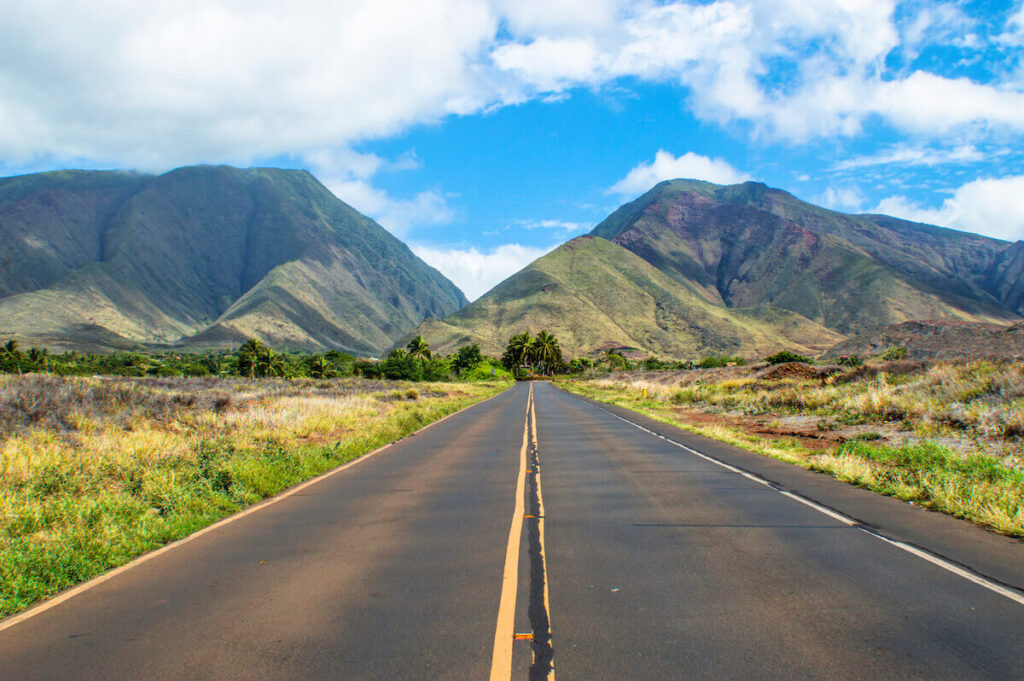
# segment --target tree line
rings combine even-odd
[[[258,339],[250,339],[235,351],[211,351],[203,353],[121,351],[110,353],[84,353],[75,351],[52,353],[45,349],[34,348],[24,351],[14,339],[0,344],[0,372],[13,374],[48,373],[63,375],[103,375],[171,377],[235,376],[254,379],[271,377],[328,379],[355,376],[417,381],[480,380],[500,376],[501,363],[482,354],[478,345],[468,345],[449,355],[434,356],[425,340],[418,336],[403,349],[395,349],[382,361],[358,358],[347,352],[332,350],[320,353],[278,351]]]

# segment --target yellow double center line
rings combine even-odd
[[[490,681],[506,681],[511,679],[513,646],[516,636],[514,630],[515,614],[522,532],[525,512],[525,494],[527,467],[527,455],[531,441],[531,431],[533,447],[537,448],[537,434],[532,383],[528,395],[523,437],[515,494],[515,503],[508,541],[494,642],[490,677]],[[542,562],[544,558],[543,549],[544,535],[543,503],[540,493],[539,470],[535,470],[539,512],[538,523]],[[550,608],[547,580],[545,576],[544,585],[544,605],[549,614]],[[554,672],[552,668],[548,674],[549,681],[554,681]]]

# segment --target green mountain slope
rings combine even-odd
[[[275,345],[310,349],[338,347],[362,353],[381,353],[427,317],[443,317],[466,303],[461,291],[381,227],[342,202],[306,171],[202,166],[178,169],[157,177],[113,172],[61,172],[0,180],[0,226],[15,237],[0,245],[0,262],[19,262],[19,269],[3,270],[0,286],[0,336],[14,336],[28,343],[95,349],[168,344],[191,347],[220,347],[256,335]]]
[[[756,354],[785,346],[811,352],[831,346],[842,337],[796,314],[768,308],[731,309],[713,303],[686,284],[662,272],[632,252],[605,239],[586,236],[568,242],[498,285],[483,297],[444,320],[426,320],[418,330],[438,351],[449,351],[468,342],[477,342],[486,353],[499,354],[510,336],[528,328],[534,332],[545,329],[555,334],[569,355],[593,353],[608,347],[637,347],[664,357],[696,359],[710,352]]]
[[[849,334],[912,319],[944,318],[983,322],[1006,322],[1017,318],[1021,311],[1012,291],[991,286],[993,265],[1010,244],[994,239],[877,215],[846,215],[804,203],[786,192],[757,183],[723,186],[690,180],[663,181],[648,193],[621,208],[594,229],[593,234],[616,242],[680,281],[695,284],[707,300],[735,307],[767,305],[796,312],[840,333]]]
[[[837,339],[909,320],[942,319],[1004,324],[1019,320],[1024,307],[1024,245],[878,215],[845,215],[800,201],[789,193],[752,182],[726,187],[688,179],[663,182],[636,200],[620,207],[592,231],[590,240],[577,239],[527,267],[448,319],[423,323],[419,332],[445,350],[474,340],[493,353],[515,332],[545,328],[557,334],[571,353],[590,353],[611,345],[636,347],[661,356],[691,358],[710,352],[757,354],[782,347],[812,351],[824,349]]]

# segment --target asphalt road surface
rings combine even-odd
[[[591,681],[634,679],[1024,679],[1024,544],[820,476],[572,396],[546,383],[521,384],[334,473],[51,604],[0,624],[0,680],[39,679],[551,679]]]

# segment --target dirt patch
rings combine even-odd
[[[803,363],[797,362],[790,362],[777,365],[769,368],[756,376],[757,379],[766,381],[773,380],[794,379],[817,380],[828,375],[825,371]]]

